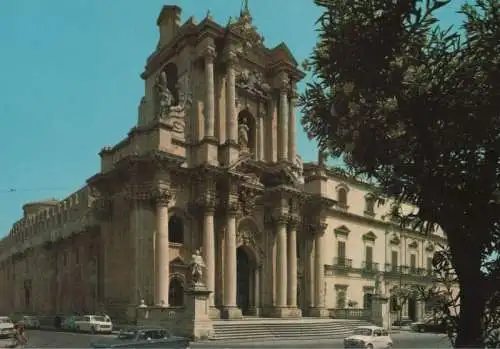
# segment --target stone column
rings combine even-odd
[[[155,303],[160,306],[169,306],[169,283],[170,271],[169,267],[170,259],[169,250],[168,209],[168,205],[170,198],[169,192],[165,189],[158,189],[156,195],[156,219],[157,223],[156,246],[156,282]]]
[[[292,221],[289,226],[288,237],[287,241],[288,243],[287,258],[288,256],[288,273],[287,282],[288,280],[287,289],[287,303],[289,307],[296,308],[297,306],[297,250],[296,223]]]
[[[288,140],[288,149],[289,161],[294,164],[296,160],[296,124],[295,107],[296,101],[295,92],[292,88],[292,94],[289,105],[289,120],[288,124],[289,129]]]
[[[284,217],[280,217],[277,221],[277,294],[276,307],[287,307],[287,219]]]
[[[261,292],[260,285],[260,267],[255,268],[254,277],[254,305],[258,313],[261,306],[260,301]]]
[[[258,119],[259,123],[258,130],[258,151],[257,160],[259,160],[263,161],[265,157],[264,152],[264,131],[265,127],[264,118],[265,114],[261,114],[261,115]]]
[[[235,108],[236,96],[235,65],[237,61],[237,56],[235,52],[229,51],[227,54],[227,58],[226,62],[227,66],[226,93],[226,138],[229,143],[233,142],[237,144],[237,117]]]
[[[237,295],[237,276],[236,233],[236,215],[237,211],[236,206],[236,202],[230,202],[227,211],[227,224],[224,239],[225,237],[225,243],[224,250],[225,256],[224,261],[225,265],[224,270],[224,300],[222,317],[227,319],[242,318],[241,310],[237,307],[237,303],[236,299]]]
[[[325,249],[323,238],[326,224],[319,224],[319,225],[315,232],[314,265],[315,276],[314,279],[314,292],[315,290],[314,299],[314,307],[311,311],[312,316],[320,317],[324,317],[328,316],[328,312],[325,308],[325,304],[324,285],[324,247]]]
[[[213,308],[214,304],[215,276],[215,242],[214,219],[214,207],[210,206],[205,206],[203,214],[203,256],[205,259],[206,268],[205,271],[205,283],[207,290],[211,292],[208,299],[208,305]]]
[[[280,125],[280,145],[279,160],[283,160],[288,161],[288,121],[289,117],[288,108],[288,101],[289,81],[286,73],[282,73],[281,77],[280,86],[280,113],[279,117]]]
[[[214,134],[215,126],[215,116],[214,75],[214,70],[215,48],[209,46],[204,50],[205,70],[205,104],[204,108],[205,114],[204,138],[213,138],[215,133]]]
[[[308,241],[307,267],[308,287],[307,292],[308,304],[309,308],[313,308],[315,304],[314,294],[315,294],[314,282],[315,278],[314,262],[315,250],[315,239],[311,237]]]

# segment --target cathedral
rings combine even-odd
[[[370,298],[376,288],[389,295],[395,284],[431,284],[432,258],[437,245],[446,243],[442,231],[425,237],[413,231],[402,229],[387,217],[391,202],[389,197],[379,206],[371,186],[323,163],[304,163],[297,153],[295,104],[297,99],[297,84],[304,76],[286,43],[266,48],[246,6],[239,16],[225,24],[218,24],[208,15],[199,23],[192,17],[181,24],[181,7],[164,5],[158,17],[159,41],[153,53],[149,56],[143,73],[144,93],[139,105],[137,122],[121,142],[100,150],[101,169],[78,190],[64,199],[25,203],[24,215],[0,243],[0,313],[21,312],[44,314],[105,311],[114,318],[126,317],[129,308],[144,304],[182,310],[186,284],[190,279],[189,265],[193,255],[203,258],[203,282],[211,293],[208,300],[211,318],[238,319],[247,316],[286,318],[339,316],[349,309],[361,313],[370,308]],[[422,301],[411,300],[404,305],[404,316],[414,319],[421,318],[426,310]]]

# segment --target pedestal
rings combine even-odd
[[[227,141],[221,146],[220,147],[220,154],[219,161],[221,165],[226,165],[226,166],[238,160],[239,156],[239,147],[237,143],[233,141]]]
[[[310,308],[308,313],[310,317],[323,318],[328,318],[330,315],[329,310],[325,308],[321,308],[313,307],[314,308]]]
[[[216,138],[214,137],[207,137],[202,140],[200,144],[202,148],[202,163],[203,163],[214,166],[218,166],[219,162],[218,157],[218,142]]]
[[[298,318],[302,317],[302,314],[301,309],[294,307],[274,307],[271,312],[270,316],[276,318]]]
[[[185,311],[187,332],[189,332],[192,339],[197,340],[210,339],[214,336],[213,324],[210,315],[209,296],[211,292],[204,285],[194,284],[189,287],[185,292],[186,298],[185,296],[186,304]]]
[[[242,319],[242,312],[238,307],[234,306],[235,307],[224,307],[222,308],[221,317],[223,319],[237,320]]]
[[[372,300],[372,322],[378,326],[385,328],[389,328],[390,322],[389,306],[388,301],[388,297],[381,295],[373,295]]]

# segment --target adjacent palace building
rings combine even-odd
[[[247,315],[270,317],[320,317],[342,313],[339,309],[368,309],[376,281],[387,296],[396,285],[431,284],[432,257],[436,248],[446,242],[441,231],[427,237],[399,227],[385,216],[391,205],[389,198],[382,206],[377,205],[370,186],[321,163],[303,163],[296,149],[296,85],[304,76],[284,42],[273,48],[265,47],[246,7],[238,17],[224,25],[214,22],[209,14],[199,24],[192,17],[180,25],[181,8],[174,6],[164,6],[158,18],[159,40],[156,49],[148,59],[142,77],[145,82],[145,93],[140,102],[137,123],[122,141],[100,151],[101,171],[87,180],[83,187],[64,199],[25,203],[23,216],[0,243],[0,313],[21,312],[43,314],[105,311],[115,318],[125,317],[139,303],[182,309],[191,258],[199,250],[205,263],[204,280],[210,292],[211,317],[238,318]],[[404,306],[403,315],[415,319],[425,314],[425,303],[410,299]]]

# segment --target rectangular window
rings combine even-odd
[[[346,307],[346,295],[344,290],[340,290],[338,291],[337,292],[337,298],[336,303],[337,309],[345,309]]]
[[[416,270],[417,266],[417,261],[416,261],[417,259],[415,254],[411,254],[410,257],[410,268],[413,273]]]
[[[399,265],[398,256],[398,251],[392,251],[391,256],[391,261],[392,271],[397,271],[398,265]]]
[[[427,257],[427,272],[429,273],[433,271],[433,258],[431,257]]]
[[[338,241],[337,246],[337,251],[338,263],[339,265],[343,265],[345,264],[346,254],[346,243],[343,241]]]

